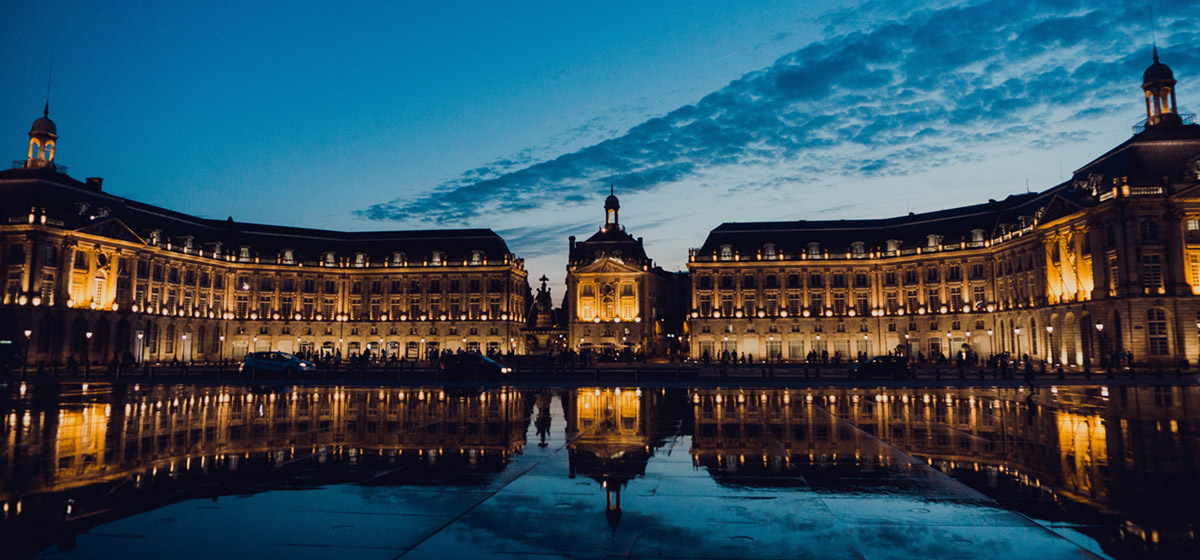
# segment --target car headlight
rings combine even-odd
[[[302,369],[306,369],[312,366],[309,365],[311,364],[301,362],[298,366]]]

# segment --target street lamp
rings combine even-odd
[[[25,342],[25,347],[22,360],[22,368],[21,372],[23,377],[25,376],[28,359],[30,341],[32,333],[31,329],[24,330]]]
[[[1013,331],[1014,333],[1014,341],[1016,349],[1016,354],[1019,361],[1021,358],[1020,345],[1020,341],[1019,336],[1021,331],[1021,327],[1014,327]]]
[[[182,334],[181,337],[181,351],[180,353],[184,359],[180,360],[185,364],[187,363],[187,353],[186,355],[187,347],[186,343],[188,334]]]
[[[89,375],[90,360],[90,341],[94,333],[91,331],[87,331],[85,334],[86,339],[85,344],[85,378]]]
[[[138,343],[138,363],[145,361],[143,356],[144,350],[143,345],[144,333],[143,331],[138,331],[136,336]]]
[[[1052,326],[1046,326],[1045,329],[1048,334],[1047,345],[1047,356],[1050,360],[1052,365],[1055,361],[1054,350],[1052,334],[1054,329]]]

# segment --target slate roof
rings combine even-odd
[[[1111,185],[1113,177],[1126,180],[1130,186],[1164,186],[1196,180],[1188,164],[1200,156],[1200,125],[1157,125],[1148,127],[1125,142],[1077,170],[1072,179],[1042,192],[1013,195],[999,201],[937,211],[882,219],[725,223],[712,230],[702,246],[696,252],[696,260],[710,260],[727,244],[744,259],[753,259],[766,244],[772,243],[784,258],[797,258],[806,251],[809,243],[818,243],[822,252],[841,254],[850,252],[853,243],[862,242],[866,252],[886,249],[889,240],[899,240],[901,250],[927,246],[927,235],[940,235],[944,244],[971,243],[973,230],[983,230],[984,239],[992,239],[1019,227],[1023,217],[1033,219],[1057,197],[1082,206],[1095,206],[1101,203],[1097,195],[1105,189],[1092,190],[1089,185]]]
[[[619,256],[623,261],[643,263],[648,261],[642,242],[629,234],[622,228],[603,228],[583,242],[576,243],[570,255],[570,263],[589,263],[595,260],[597,252],[602,252],[606,256]]]
[[[291,249],[297,262],[316,262],[326,252],[332,252],[339,258],[350,257],[359,252],[366,253],[373,265],[391,259],[394,252],[404,252],[410,262],[420,263],[435,251],[441,251],[449,262],[469,259],[472,251],[482,251],[485,258],[497,260],[510,253],[505,241],[491,229],[416,230],[348,232],[250,223],[202,218],[111,195],[102,191],[99,184],[82,182],[48,168],[0,170],[0,212],[5,217],[27,215],[31,207],[44,208],[48,219],[61,220],[64,228],[74,230],[96,223],[98,211],[103,208],[144,239],[149,239],[151,230],[160,230],[163,242],[179,243],[181,238],[190,236],[195,249],[203,249],[213,243],[221,243],[224,253],[234,253],[242,246],[247,246],[265,262],[273,261],[281,250]],[[88,210],[80,214],[80,202],[88,204]]]

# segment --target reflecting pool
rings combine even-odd
[[[411,558],[462,556],[757,558],[897,558],[930,557],[995,558],[1198,557],[1200,394],[1195,386],[996,388],[663,389],[651,387],[538,389],[272,387],[16,383],[3,394],[4,443],[0,446],[0,501],[3,505],[2,537],[19,556],[106,558],[320,557]]]

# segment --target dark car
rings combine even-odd
[[[265,373],[269,372],[276,373],[282,373],[290,378],[298,373],[310,375],[317,371],[314,363],[306,361],[286,352],[270,351],[267,352],[256,352],[246,355],[239,367],[240,371],[247,374]]]
[[[902,356],[878,356],[850,368],[850,378],[889,377],[893,379],[907,379],[913,376],[912,370],[906,358]]]
[[[441,359],[439,363],[439,371],[443,376],[456,378],[471,379],[507,379],[511,373],[511,369],[487,357],[477,353],[470,352],[449,355]]]

